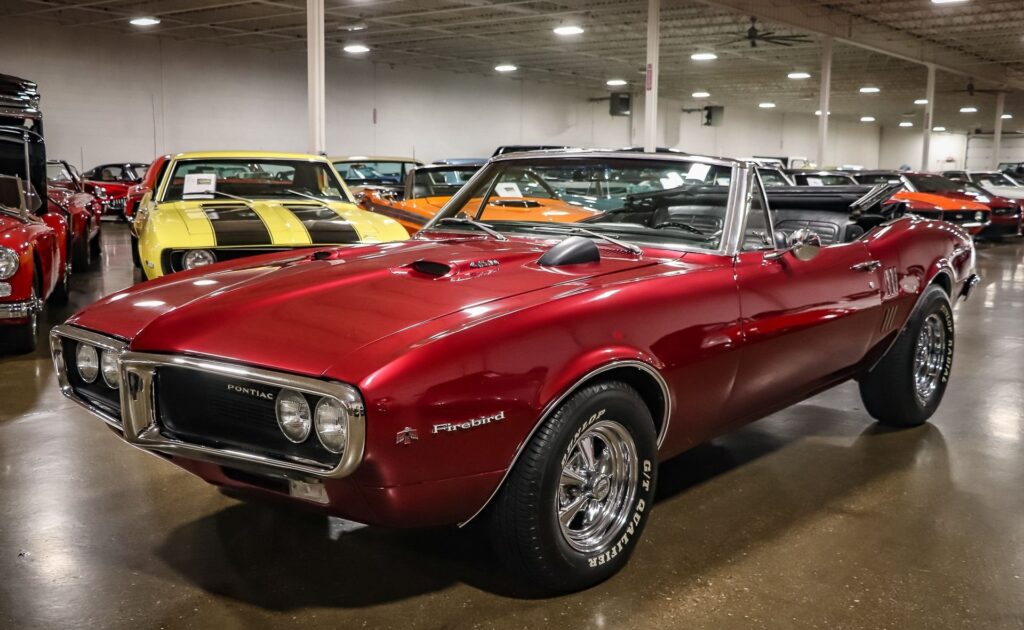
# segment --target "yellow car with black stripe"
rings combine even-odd
[[[360,209],[329,160],[314,155],[267,152],[197,152],[174,155],[168,161],[153,190],[143,196],[132,226],[136,260],[149,280],[174,272],[250,255],[308,247],[394,241],[409,238],[406,229],[392,219]]]

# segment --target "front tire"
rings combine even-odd
[[[496,497],[490,515],[492,540],[499,555],[510,570],[548,592],[570,592],[590,587],[612,576],[626,564],[642,533],[653,505],[657,468],[657,441],[650,411],[635,390],[622,382],[606,382],[588,386],[569,397],[534,434]]]
[[[13,354],[24,354],[33,353],[37,347],[39,312],[34,307],[26,322],[8,327],[8,341]],[[31,297],[33,304],[37,303],[41,294],[41,279],[38,273],[34,273]]]
[[[952,308],[948,295],[938,285],[931,285],[926,291],[918,307],[912,314],[906,326],[882,360],[860,382],[861,397],[869,414],[882,424],[897,427],[909,427],[921,425],[933,415],[944,395],[952,365],[954,350],[954,324]]]

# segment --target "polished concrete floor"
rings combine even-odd
[[[941,408],[929,426],[896,432],[882,430],[865,415],[853,385],[843,386],[668,462],[661,471],[658,503],[642,544],[624,573],[584,593],[549,599],[537,598],[502,576],[486,547],[473,532],[350,530],[342,522],[283,509],[235,502],[186,473],[119,442],[102,424],[59,396],[46,354],[0,358],[0,624],[4,628],[225,628],[296,627],[369,628],[1024,628],[1024,242],[980,246],[978,261],[985,282],[959,312],[957,347],[952,380]],[[71,308],[49,314],[51,325],[95,298],[133,282],[126,231],[108,225],[101,269],[76,277]]]

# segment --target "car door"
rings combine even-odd
[[[812,260],[800,261],[791,252],[779,256],[766,199],[755,180],[740,250],[735,258],[734,271],[740,300],[742,345],[740,365],[732,397],[730,417],[744,419],[758,417],[796,401],[834,381],[863,358],[881,322],[881,298],[879,266],[862,240],[823,246]]]

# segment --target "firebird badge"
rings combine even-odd
[[[435,434],[446,432],[455,432],[475,428],[504,420],[505,416],[504,411],[500,411],[492,415],[475,418],[459,423],[443,423],[433,425],[432,433]]]
[[[409,445],[414,441],[418,440],[418,432],[414,429],[410,427],[406,427],[397,433],[396,438],[396,444],[403,445]]]

